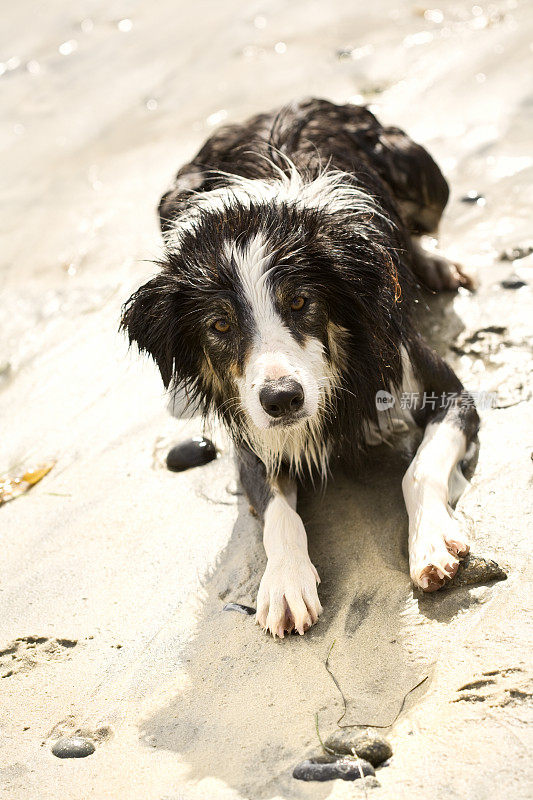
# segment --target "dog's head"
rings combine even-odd
[[[237,190],[226,190],[211,193],[167,233],[167,252],[161,273],[140,288],[125,305],[122,323],[132,341],[156,360],[166,387],[184,385],[191,395],[200,398],[206,410],[214,410],[265,459],[282,459],[284,447],[309,448],[309,438],[316,440],[324,421],[336,414],[334,398],[342,391],[353,394],[353,382],[345,373],[368,374],[370,360],[379,354],[381,337],[375,327],[390,283],[391,269],[371,269],[377,258],[388,258],[377,235],[369,236],[325,203],[292,202],[276,197],[242,197]]]

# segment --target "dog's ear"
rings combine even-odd
[[[146,352],[153,358],[160,370],[164,385],[167,389],[172,379],[179,348],[179,290],[175,278],[170,274],[162,272],[138,289],[123,306],[120,329],[127,332],[130,344],[136,342],[140,352]]]

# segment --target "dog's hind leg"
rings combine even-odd
[[[438,229],[441,217],[448,201],[449,191],[447,182],[438,166],[424,147],[414,141],[401,129],[394,127],[383,127],[368,111],[346,105],[344,109],[350,121],[348,128],[351,134],[351,139],[357,150],[362,151],[388,186],[395,200],[399,215],[405,227],[412,237],[413,249],[412,267],[417,277],[425,286],[434,291],[455,290],[461,286],[474,289],[472,278],[465,274],[461,265],[451,262],[440,254],[426,251],[420,244],[419,237],[424,234],[434,235]]]
[[[465,555],[469,549],[466,535],[452,515],[450,489],[452,475],[476,438],[479,420],[473,401],[450,368],[432,351],[418,339],[410,351],[413,368],[427,399],[432,398],[429,406],[422,402],[414,415],[416,421],[425,426],[423,440],[402,481],[402,487],[409,519],[409,561],[411,578],[418,587],[428,592],[441,588],[457,571],[460,556]],[[433,397],[440,398],[444,395],[447,403],[445,409],[433,407]]]
[[[285,632],[295,630],[302,634],[316,622],[322,610],[317,591],[318,574],[308,555],[306,532],[302,521],[296,511],[296,482],[285,475],[269,480],[262,462],[246,448],[240,448],[238,455],[241,481],[254,508],[263,522],[263,541],[267,559],[267,565],[259,587],[256,618],[259,625],[274,636],[284,637]]]
[[[475,289],[475,283],[472,277],[467,274],[459,263],[450,260],[437,251],[428,250],[423,247],[418,237],[412,237],[412,262],[413,272],[426,287],[434,291],[453,291],[462,286],[471,290]]]

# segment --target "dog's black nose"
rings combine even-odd
[[[302,408],[304,401],[304,393],[301,384],[291,378],[283,378],[273,381],[269,381],[260,391],[259,398],[262,406],[268,415],[274,418],[280,418],[297,412]]]

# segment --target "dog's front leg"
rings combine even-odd
[[[296,482],[283,474],[272,480],[267,478],[264,466],[250,451],[242,450],[239,454],[241,480],[251,502],[263,522],[263,539],[267,560],[267,565],[258,590],[256,619],[262,628],[283,639],[285,633],[296,629],[301,635],[316,622],[322,610],[317,591],[318,574],[308,555],[307,538],[303,523],[296,511]]]
[[[416,413],[417,421],[426,425],[423,440],[403,479],[402,487],[409,518],[409,561],[411,578],[417,586],[427,592],[438,590],[456,573],[460,557],[468,553],[469,547],[466,535],[452,515],[449,493],[450,478],[476,436],[479,424],[479,419],[473,401],[450,368],[422,342],[418,341],[412,352],[414,368],[422,389],[436,396],[443,392],[449,395],[451,402],[445,410],[427,408]]]
[[[279,478],[272,485],[272,494],[265,511],[263,539],[267,560],[267,566],[259,587],[257,603],[257,621],[265,629],[283,638],[285,631],[297,630],[301,635],[316,622],[322,610],[317,591],[318,574],[308,555],[306,532],[302,521],[296,511],[296,486],[293,480]]]

